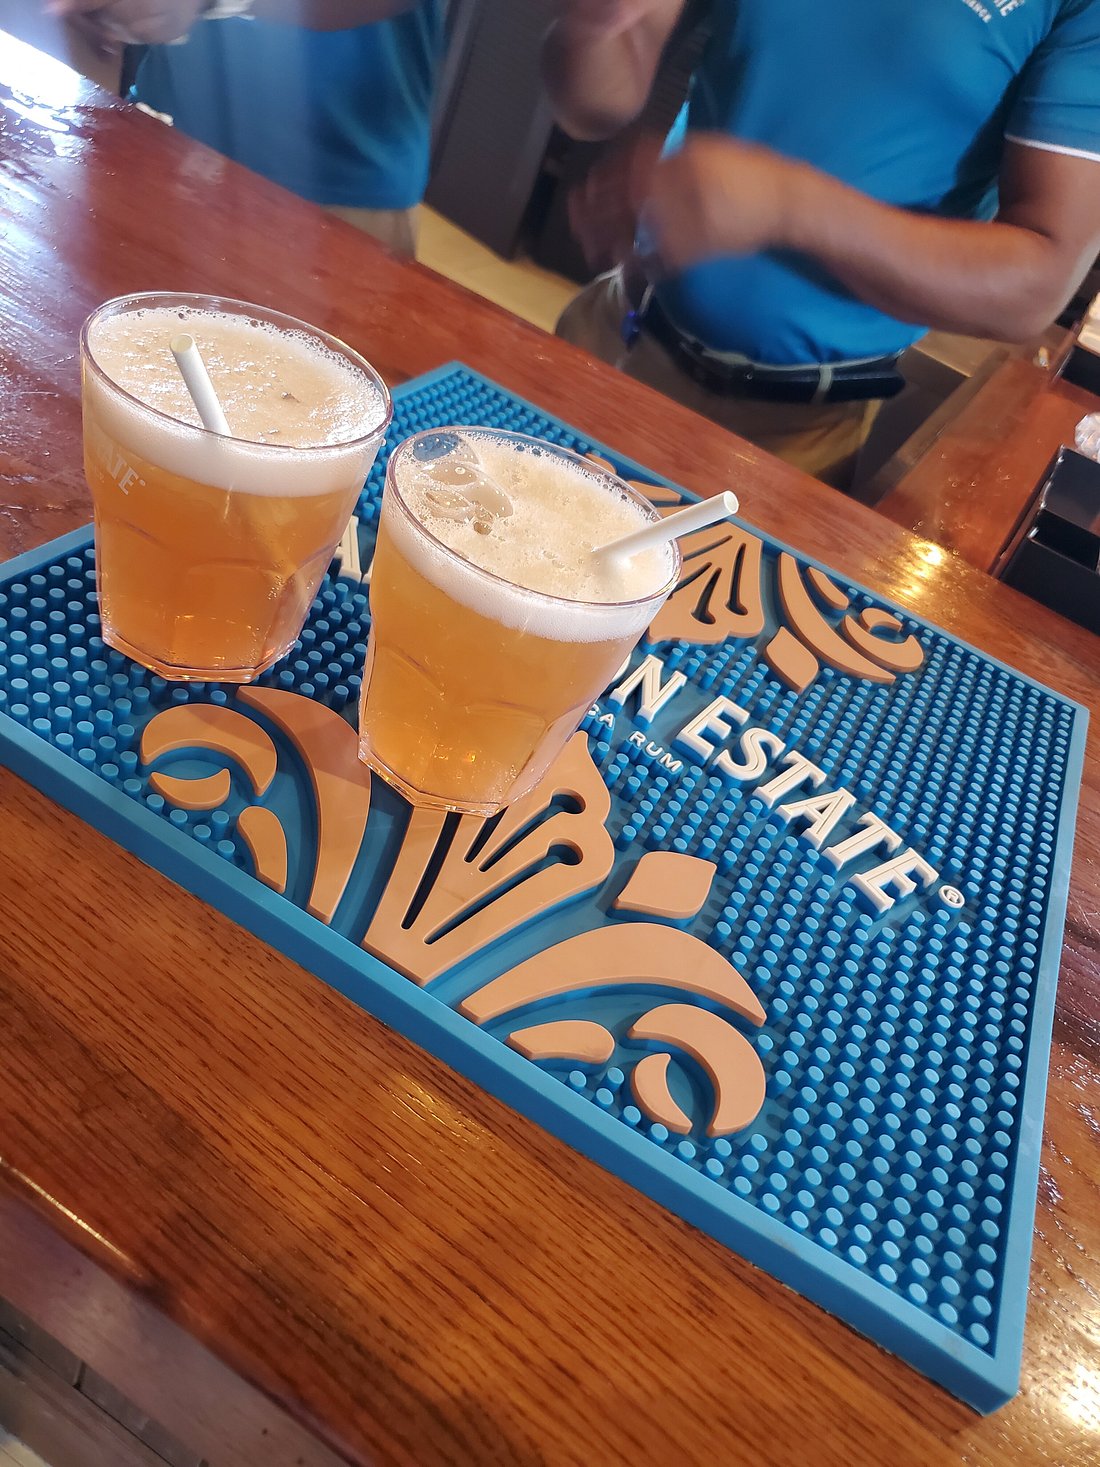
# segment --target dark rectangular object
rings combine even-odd
[[[1062,374],[1065,380],[1072,384],[1094,393],[1100,394],[1100,354],[1079,345],[1072,350]]]
[[[1030,524],[1025,526],[1004,570],[1003,580],[1093,632],[1100,632],[1100,464],[1063,446],[1051,462],[1038,501],[1038,507]]]
[[[1054,459],[1040,500],[1039,521],[1046,527],[1041,537],[1045,541],[1095,570],[1100,559],[1100,462],[1069,448],[1062,448]]]

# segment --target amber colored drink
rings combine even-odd
[[[105,642],[169,678],[248,682],[284,655],[296,640],[379,446],[391,413],[388,392],[371,367],[342,344],[304,324],[251,305],[202,297],[160,295],[111,301],[90,317],[82,334],[85,470],[95,509],[97,578]],[[180,331],[195,337],[235,436],[229,439],[203,429],[167,344]]]
[[[593,548],[640,528],[656,517],[650,505],[616,477],[551,444],[485,429],[444,429],[406,441],[391,455],[371,581],[371,627],[361,713],[361,758],[415,803],[484,815],[494,813],[531,789],[545,774],[598,694],[608,685],[677,580],[680,561],[675,547],[660,547],[619,565],[593,555]]]

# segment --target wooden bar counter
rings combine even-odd
[[[873,487],[875,508],[898,524],[937,543],[981,570],[999,574],[1006,549],[1021,521],[1033,511],[1045,471],[1060,446],[1073,444],[1076,425],[1087,414],[1100,412],[1100,398],[1060,375],[1075,343],[1075,333],[1055,327],[1027,348],[999,350],[991,356],[990,369],[958,389],[880,472]]]
[[[217,1467],[329,1463],[471,1464],[693,1463],[1003,1467],[1007,1464],[1100,1462],[1100,725],[1093,719],[1082,794],[1052,1058],[1022,1391],[1005,1409],[983,1420],[901,1363],[523,1119],[1,769],[0,776],[0,1295]],[[36,53],[5,40],[0,55],[0,552],[9,557],[89,520],[81,463],[77,333],[84,315],[108,296],[140,289],[190,289],[255,299],[337,332],[395,383],[457,357],[657,470],[703,493],[733,485],[750,520],[1086,705],[1097,700],[1100,642],[962,562],[419,267],[396,262],[355,231],[122,105]]]

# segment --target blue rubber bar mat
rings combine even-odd
[[[251,689],[169,684],[105,648],[98,634],[90,529],[56,540],[0,568],[0,759],[33,785],[537,1123],[986,1412],[1009,1400],[1018,1386],[1050,1039],[1087,714],[1077,705],[738,523],[687,543],[684,579],[614,688],[595,704],[552,785],[494,824],[417,814],[363,770],[342,787],[316,774],[318,728],[349,771],[368,617],[367,586],[331,571],[295,650]],[[681,491],[457,363],[398,389],[393,428],[359,502],[361,563],[368,566],[388,447],[424,427],[467,421],[532,433],[605,458],[669,507]],[[348,870],[322,861],[335,820],[362,822],[362,841]],[[429,867],[410,866],[412,823],[437,841]]]

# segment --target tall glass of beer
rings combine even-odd
[[[244,302],[190,294],[141,294],[109,301],[88,317],[81,334],[85,469],[94,504],[97,579],[103,638],[108,644],[169,679],[248,682],[284,655],[295,642],[393,414],[389,394],[377,372],[348,346],[299,320]],[[180,333],[195,338],[234,436],[228,438],[203,427],[168,345]]]
[[[594,550],[657,519],[653,507],[616,476],[560,447],[516,434],[480,428],[447,428],[417,435],[398,446],[389,460],[370,588],[371,625],[362,698],[360,758],[414,803],[479,815],[494,814],[538,784],[579,724],[596,696],[607,686],[677,581],[681,561],[676,545],[663,545],[628,558],[596,555]]]

